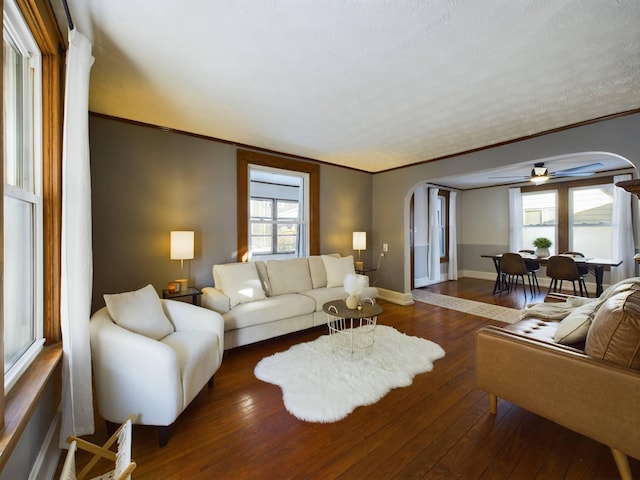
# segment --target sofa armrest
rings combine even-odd
[[[214,287],[204,287],[202,290],[201,306],[220,313],[225,313],[230,311],[230,297],[229,297],[221,291]]]
[[[530,411],[636,458],[640,458],[640,371],[623,367],[590,357],[572,348],[537,340],[497,327],[485,327],[476,332],[476,386],[492,395],[503,398]]]
[[[211,331],[217,334],[219,345],[219,361],[221,361],[224,350],[224,321],[221,315],[217,312],[203,308],[184,302],[173,300],[162,300],[164,310],[177,331],[191,331],[198,330]]]
[[[174,350],[161,342],[130,331],[115,324],[104,307],[93,315],[90,324],[90,337],[94,372],[100,413],[105,419],[119,424],[131,413],[138,415],[143,409],[150,410],[147,405],[153,405],[152,414],[145,417],[138,416],[137,422],[148,424],[160,424],[166,418],[170,423],[183,408],[182,389],[179,360]],[[157,401],[162,397],[162,402]]]

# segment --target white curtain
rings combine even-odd
[[[91,43],[75,29],[69,32],[69,49],[67,53],[62,170],[62,216],[61,321],[63,345],[62,388],[62,422],[60,436],[60,447],[66,447],[66,436],[90,434],[94,432],[94,424],[89,333],[92,287],[91,197],[88,122],[88,101],[90,72],[93,62]]]
[[[440,228],[438,214],[438,188],[429,188],[428,215],[428,221],[429,229],[428,233],[429,239],[428,253],[429,280],[431,282],[435,282],[439,281],[441,277],[440,272]]]
[[[517,188],[510,188],[508,192],[509,196],[509,251],[516,252],[523,248],[522,243],[523,212],[522,205],[522,197],[520,188],[516,187]]]
[[[635,266],[633,257],[635,253],[635,245],[633,233],[631,203],[632,205],[632,195],[622,188],[614,186],[616,182],[633,179],[630,174],[613,176],[614,189],[613,196],[612,241],[612,252],[613,260],[622,260],[623,262],[620,266],[611,268],[611,282],[612,284],[627,278],[634,276]]]
[[[448,280],[458,280],[457,244],[456,217],[456,200],[457,192],[451,191],[449,197],[449,239],[449,250],[448,273]]]

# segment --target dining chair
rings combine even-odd
[[[574,294],[577,295],[576,284],[574,283],[578,280],[580,295],[588,297],[588,294],[584,277],[580,273],[577,265],[573,258],[566,256],[557,255],[549,257],[546,268],[546,276],[552,279],[549,288],[548,292],[561,292],[563,281],[572,281]],[[560,282],[558,286],[558,281]]]
[[[580,275],[584,277],[589,273],[587,266],[581,262],[576,262]],[[575,258],[576,257],[580,257],[584,260],[586,258],[584,254],[580,252],[572,251],[568,251],[564,252],[561,252],[561,255],[571,255]]]
[[[522,279],[523,290],[526,299],[526,294],[525,275],[529,280],[529,287],[532,295],[534,294],[529,271],[522,256],[518,253],[507,252],[502,255],[500,263],[500,272],[501,280],[506,282],[508,291],[517,290],[518,278]]]
[[[517,251],[519,254],[524,253],[531,255],[530,257],[524,257],[524,261],[530,276],[531,276],[530,281],[533,285],[532,294],[537,288],[537,292],[540,293],[540,288],[537,276],[537,274],[540,270],[540,260],[536,257],[534,258],[535,254],[534,250],[525,249]]]

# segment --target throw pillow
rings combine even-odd
[[[159,296],[151,284],[136,291],[114,294],[107,294],[103,295],[109,314],[116,324],[126,329],[156,340],[160,340],[174,331],[174,327],[165,314]]]
[[[270,260],[266,263],[269,281],[272,295],[280,295],[290,293],[296,293],[312,289],[312,283],[308,260],[308,258],[299,258],[276,260]]]
[[[576,308],[567,316],[561,321],[554,335],[554,341],[562,344],[569,345],[577,343],[585,340],[592,321],[600,302],[593,300]]]
[[[255,264],[251,262],[245,263],[235,263],[216,265],[213,268],[213,273],[215,286],[230,298],[230,303],[231,309],[241,303],[245,303],[266,298]]]
[[[322,259],[327,273],[327,287],[338,287],[343,286],[345,276],[348,274],[355,274],[355,269],[353,256],[340,257],[338,258],[327,255],[322,255]]]
[[[587,336],[585,351],[589,356],[609,361],[631,368],[640,369],[640,290],[629,290],[617,294],[609,298],[599,309],[593,320],[592,325]]]

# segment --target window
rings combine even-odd
[[[256,235],[256,246],[262,249],[280,249],[284,251],[295,243],[295,253],[284,256],[296,256],[319,255],[319,165],[312,163],[246,150],[237,150],[237,201],[238,261],[248,261],[252,254],[253,235]],[[252,211],[254,199],[266,199],[276,202],[272,206],[276,220],[272,217],[269,221],[269,229],[266,220],[262,221],[262,227],[254,229],[251,217],[254,211],[258,213],[260,208],[267,207],[255,205],[256,210]],[[255,172],[265,173],[279,176],[279,181],[269,181],[258,185],[253,181],[259,179]],[[291,202],[298,202],[297,211],[292,206]],[[282,228],[271,231],[276,225]],[[277,200],[283,201],[279,207]]]
[[[37,45],[16,6],[11,2],[5,2],[3,30],[4,132],[4,222],[3,226],[4,246],[4,376],[5,390],[9,390],[41,349],[43,344],[43,257],[42,132],[42,60]]]
[[[612,226],[613,204],[613,184],[589,187],[569,188],[569,195],[569,251],[589,252],[589,256],[612,258]]]
[[[599,178],[550,184],[544,186],[522,187],[523,221],[523,248],[532,248],[532,241],[538,237],[548,237],[553,243],[549,253],[556,254],[565,251],[578,251],[590,257],[612,258],[613,177],[601,177]]]
[[[547,190],[547,191],[524,193],[522,194],[523,214],[523,230],[522,234],[523,248],[532,248],[533,242],[536,238],[543,237],[550,239],[553,243],[550,249],[550,255],[554,254],[557,241],[557,190]]]
[[[448,253],[449,247],[448,243],[449,235],[449,192],[440,190],[438,194],[438,224],[440,240],[440,251],[441,263],[448,262]]]
[[[251,237],[250,250],[252,255],[277,255],[281,254],[299,256],[305,256],[298,254],[299,234],[301,225],[299,202],[295,201],[271,198],[260,198],[252,197],[250,204],[250,233]]]

